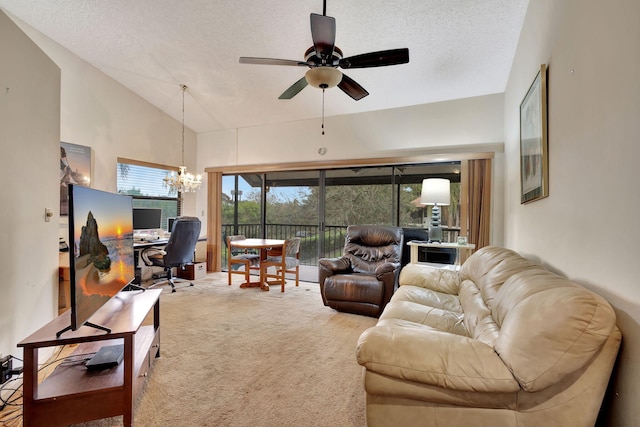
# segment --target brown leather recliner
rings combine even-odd
[[[348,227],[343,256],[338,258],[325,258],[319,260],[319,283],[324,305],[342,311],[374,317],[378,317],[390,299],[398,285],[398,278],[401,267],[401,259],[403,244],[403,229],[399,227],[372,225],[354,225]]]

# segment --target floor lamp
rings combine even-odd
[[[439,206],[446,206],[450,204],[450,180],[441,178],[429,178],[423,180],[420,203],[423,205],[432,205],[431,218],[429,229],[429,242],[442,242],[442,234],[440,210]]]

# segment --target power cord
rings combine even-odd
[[[16,399],[12,399],[14,395],[17,391],[21,389],[21,386],[13,388],[8,387],[11,383],[16,381],[21,378],[16,378],[10,380],[6,382],[0,386],[0,403],[1,401],[0,411],[2,410],[7,406],[21,406],[14,403]],[[8,398],[4,399],[2,396],[2,391],[12,391]]]
[[[11,379],[1,385],[0,386],[0,415],[0,420],[2,427],[10,427],[20,425],[11,423],[22,417],[22,403],[16,403],[22,399],[22,383],[16,387],[7,387],[12,383],[22,379],[22,367],[11,371],[20,371],[19,377]],[[91,357],[95,353],[77,354],[61,357],[60,356],[66,346],[62,345],[57,351],[48,361],[38,366],[38,372],[58,363],[61,366],[75,366],[73,365],[83,366]],[[11,391],[10,397],[3,399],[2,397],[2,391]],[[11,357],[22,362],[23,360],[13,356]]]
[[[11,400],[14,395],[19,388],[20,387],[12,388],[7,387],[14,382],[20,379],[23,369],[23,367],[13,368],[13,361],[14,359],[22,362],[23,360],[12,355],[9,355],[2,359],[2,369],[3,367],[2,378],[3,382],[0,386],[0,412],[7,406],[20,406],[14,404],[15,400]],[[4,391],[11,391],[9,397],[5,399],[2,395]],[[16,378],[11,378],[15,375],[19,376]]]
[[[19,421],[19,424],[12,423],[22,418],[22,407],[16,408],[9,411],[3,415],[3,419],[1,421],[3,427],[8,427],[22,425],[22,421]]]
[[[22,397],[22,393],[16,393],[22,389],[22,383],[13,387],[13,383],[14,383],[21,379],[20,377],[11,379],[0,386],[0,400],[2,403],[0,407],[0,422],[3,427],[17,427],[22,425],[22,418],[23,410],[21,401]],[[1,397],[3,391],[11,391],[10,395],[5,399]]]

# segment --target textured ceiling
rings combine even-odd
[[[12,16],[30,25],[175,118],[181,120],[181,83],[189,87],[185,102],[185,124],[196,132],[252,126],[320,117],[322,113],[322,91],[309,86],[291,100],[279,100],[277,96],[305,74],[306,68],[262,65],[239,64],[239,56],[248,56],[303,60],[304,51],[312,45],[309,13],[323,14],[323,0],[236,0],[232,1],[212,0],[0,0],[0,6]],[[325,116],[331,116],[436,102],[503,92],[505,87],[529,0],[328,0],[326,14],[336,19],[336,45],[342,49],[345,57],[373,51],[409,47],[410,63],[386,67],[346,70],[346,74],[368,90],[370,95],[359,101],[354,101],[337,88],[327,90],[325,96]]]

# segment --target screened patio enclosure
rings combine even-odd
[[[461,230],[461,162],[353,167],[329,169],[279,171],[275,172],[222,174],[220,247],[225,248],[223,236],[241,234],[247,237],[282,239],[293,237],[302,237],[300,255],[304,281],[317,281],[317,262],[319,258],[341,256],[347,226],[353,224],[369,224],[392,225],[414,228],[427,228],[431,207],[419,204],[422,179],[435,177],[450,179],[451,205],[440,207],[445,241],[455,241]],[[221,268],[226,269],[226,249],[222,253]]]

